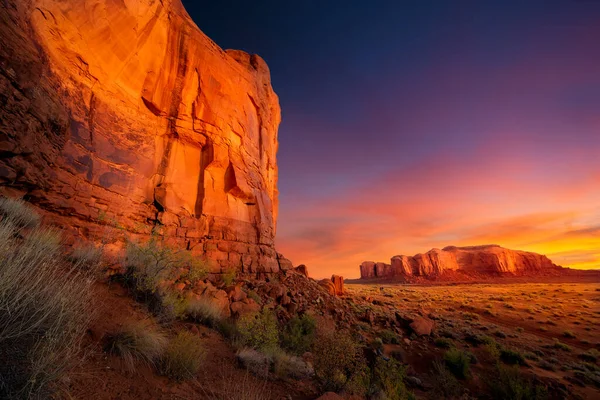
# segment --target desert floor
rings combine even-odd
[[[516,363],[523,373],[550,383],[552,397],[565,398],[600,399],[600,369],[595,358],[600,347],[600,283],[527,283],[416,285],[378,283],[374,284],[347,284],[348,297],[358,312],[370,312],[374,314],[374,324],[396,313],[398,319],[413,315],[427,315],[436,322],[431,337],[400,337],[396,344],[385,344],[385,353],[401,358],[409,364],[410,373],[423,381],[424,392],[416,391],[417,396],[429,397],[436,379],[432,371],[432,362],[443,357],[448,348],[454,347],[468,351],[475,355],[476,360],[471,369],[471,377],[462,382],[467,392],[475,395],[495,379],[493,365],[497,363],[498,354],[491,353],[488,344],[492,339],[497,347],[515,351],[523,356],[524,361]],[[365,322],[364,331],[371,331]],[[397,328],[394,333],[402,335]]]

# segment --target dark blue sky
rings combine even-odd
[[[319,1],[224,1],[199,3],[182,1],[199,27],[221,47],[241,49],[261,55],[270,66],[274,88],[280,97],[283,118],[279,133],[280,209],[278,246],[297,263],[311,263],[325,274],[333,270],[353,270],[365,257],[388,258],[396,253],[424,251],[444,241],[462,242],[484,240],[465,232],[502,220],[567,209],[579,209],[598,200],[597,192],[583,194],[581,198],[549,203],[549,199],[557,199],[557,193],[572,192],[570,187],[550,188],[557,182],[571,183],[600,175],[598,156],[600,149],[600,1]],[[500,235],[493,241],[539,250],[529,242],[546,240],[555,230],[528,239],[510,240]],[[592,207],[568,223],[586,225],[595,222],[600,210]],[[520,188],[537,188],[517,203],[510,191],[516,185]],[[413,227],[446,226],[419,234]],[[475,218],[472,210],[487,209]],[[550,254],[555,250],[547,246],[543,250]],[[513,169],[527,164],[527,169]]]

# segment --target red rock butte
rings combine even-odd
[[[441,249],[433,249],[424,254],[419,254],[412,256],[399,255],[391,258],[391,264],[381,262],[365,261],[360,265],[361,279],[408,277],[429,277],[434,278],[455,271],[475,276],[488,275],[550,275],[559,273],[564,269],[554,264],[546,256],[531,252],[512,250],[495,245],[462,247],[450,246]]]
[[[224,51],[198,29],[179,0],[5,0],[0,22],[0,181],[0,194],[23,196],[41,209],[52,222],[60,224],[76,238],[100,236],[106,221],[113,221],[134,237],[148,235],[153,231],[170,241],[211,259],[213,273],[236,267],[245,272],[274,272],[291,264],[276,254],[274,247],[277,213],[277,133],[281,115],[278,99],[271,86],[268,65],[258,56],[235,50]]]

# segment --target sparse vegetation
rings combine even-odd
[[[380,332],[379,331],[379,336],[384,344],[397,344],[400,342],[400,338],[398,334],[390,330],[384,330]]]
[[[515,364],[522,365],[527,365],[525,358],[519,351],[514,349],[502,348],[500,351],[500,359],[504,362],[511,365]]]
[[[67,262],[61,255],[61,238],[57,231],[39,226],[40,217],[23,201],[0,198],[0,205],[0,327],[0,381],[0,398],[22,398],[49,397],[53,383],[58,381],[80,358],[81,342],[93,313],[90,295],[92,281],[85,272]]]
[[[542,400],[547,398],[547,392],[544,386],[534,384],[531,380],[524,378],[521,374],[517,366],[508,367],[498,363],[494,377],[487,381],[490,386],[490,394],[494,400]]]
[[[466,379],[470,377],[470,370],[471,358],[469,354],[459,349],[454,348],[447,351],[444,355],[444,361],[446,366],[450,371],[453,375],[459,379]]]
[[[137,322],[129,324],[123,327],[118,331],[108,337],[105,348],[107,352],[121,356],[129,368],[133,371],[136,361],[140,361],[154,366],[162,356],[168,343],[168,340],[165,334],[153,328],[150,324]]]
[[[462,393],[462,388],[459,382],[454,375],[446,367],[443,362],[435,361],[430,375],[433,387],[432,390],[434,397],[440,399],[449,399],[456,398]]]
[[[379,358],[374,366],[373,377],[373,386],[378,390],[385,394],[385,398],[391,400],[405,400],[412,396],[407,390],[404,383],[405,373],[405,367],[395,360],[394,359],[386,360]]]
[[[175,338],[172,339],[167,346],[161,361],[160,368],[161,373],[173,380],[179,381],[193,378],[199,370],[204,360],[205,352],[201,339],[191,333],[184,331],[180,331]]]
[[[91,269],[95,269],[100,265],[102,257],[102,249],[98,247],[91,243],[86,244],[75,247],[69,255],[68,258],[71,262],[83,268]]]
[[[281,336],[281,344],[286,349],[297,355],[300,355],[310,350],[313,343],[316,332],[316,322],[314,318],[306,313],[301,316],[294,316],[286,325],[282,331]]]
[[[252,315],[247,315],[241,318],[236,326],[242,342],[245,346],[257,349],[272,349],[278,347],[279,337],[278,322],[273,312],[267,308],[263,308],[262,312]]]
[[[565,330],[562,335],[563,335],[563,337],[571,339],[575,339],[576,337],[576,336],[573,332],[569,330]]]
[[[237,272],[235,269],[231,268],[222,273],[221,277],[223,282],[225,286],[229,286],[233,284],[233,283],[237,277]]]
[[[343,331],[329,331],[319,333],[313,347],[315,374],[323,391],[340,391],[353,379],[356,374],[360,372],[361,366],[364,362],[361,356],[359,347],[354,339],[347,333]]]
[[[454,347],[454,343],[451,339],[442,337],[438,338],[437,337],[434,341],[435,346],[438,347],[442,348],[447,349]]]
[[[195,321],[203,324],[207,326],[215,328],[223,318],[223,314],[217,303],[205,297],[201,297],[200,299],[189,300],[186,304],[185,313]]]

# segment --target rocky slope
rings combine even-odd
[[[211,259],[213,273],[235,268],[248,272],[273,272],[290,266],[290,262],[278,256],[273,247],[277,214],[277,132],[280,119],[279,101],[271,86],[268,66],[260,57],[233,50],[223,51],[197,28],[179,0],[4,0],[0,5],[0,161],[0,194],[24,196],[46,213],[47,218],[65,228],[74,238],[102,236],[105,224],[115,225],[132,237],[149,235],[153,231],[167,240]]]
[[[449,246],[442,249],[433,249],[424,254],[419,254],[412,256],[399,255],[391,258],[391,263],[365,261],[360,265],[361,279],[408,277],[439,277],[455,271],[478,276],[485,275],[499,275],[503,274],[524,275],[544,275],[560,273],[563,268],[554,264],[546,256],[530,252],[506,249],[496,245],[462,247]]]

